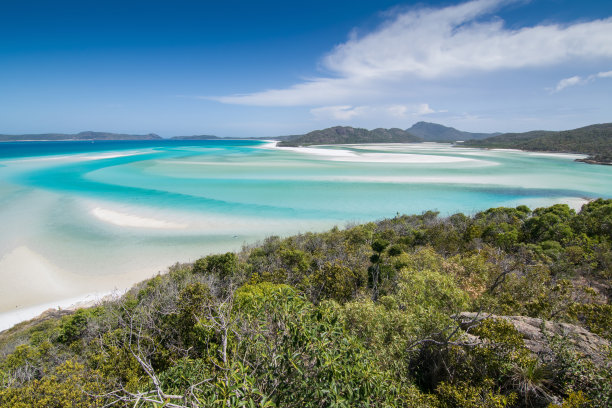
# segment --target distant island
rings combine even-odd
[[[592,125],[571,130],[561,131],[534,131],[522,133],[507,133],[480,140],[472,140],[464,142],[461,146],[488,148],[508,148],[532,151],[542,151],[587,154],[587,158],[577,160],[587,163],[612,165],[612,123]]]
[[[144,135],[125,134],[105,132],[84,131],[76,134],[53,133],[35,134],[30,134],[14,135],[0,134],[0,142],[15,141],[55,141],[78,140],[160,140],[164,138],[156,134],[152,133]]]
[[[503,148],[518,149],[528,151],[541,151],[567,153],[588,154],[587,158],[576,160],[586,163],[612,165],[612,123],[597,124],[566,131],[533,131],[522,133],[474,133],[461,131],[454,128],[427,122],[419,122],[405,130],[397,128],[387,129],[379,128],[371,130],[360,128],[337,126],[321,130],[317,130],[301,135],[286,136],[285,140],[280,142],[277,146],[302,146],[328,144],[400,143],[439,142],[461,142],[457,146],[488,148]]]
[[[361,128],[355,128],[347,126],[338,126],[320,130],[316,130],[303,135],[298,135],[288,136],[285,140],[278,143],[278,146],[285,147],[292,147],[313,145],[326,144],[352,144],[375,143],[416,143],[424,141],[419,137],[415,136],[404,130],[397,128],[386,129],[380,128],[369,130]]]
[[[175,136],[165,139],[154,133],[140,135],[105,132],[86,131],[74,134],[56,133],[12,135],[0,134],[0,142],[19,141],[77,141],[100,140],[268,140],[277,140],[280,147],[292,147],[316,145],[343,144],[396,143],[411,143],[432,142],[455,143],[462,147],[497,148],[519,149],[529,151],[539,151],[586,154],[587,158],[577,160],[586,163],[612,165],[612,123],[596,124],[571,130],[559,131],[538,130],[521,133],[472,133],[434,123],[420,121],[408,129],[392,128],[378,128],[371,130],[346,126],[336,126],[320,130],[315,130],[305,134],[281,136],[259,137],[223,137],[212,135]]]
[[[285,136],[285,140],[278,146],[304,146],[320,144],[349,144],[372,143],[404,143],[437,142],[449,143],[474,139],[482,139],[494,136],[501,135],[501,133],[474,133],[462,131],[439,124],[421,121],[406,129],[393,128],[389,129],[381,128],[370,130],[345,126],[337,126],[321,130],[316,130],[306,134]]]

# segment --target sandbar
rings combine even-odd
[[[91,213],[97,218],[101,220],[118,226],[125,227],[145,228],[162,229],[184,229],[188,226],[186,224],[167,221],[118,212],[100,207],[96,207],[91,210]]]
[[[403,153],[364,153],[340,149],[330,149],[319,147],[277,147],[277,149],[318,156],[334,161],[368,163],[440,163],[473,162],[478,162],[479,160],[470,158],[441,155],[434,155]],[[376,149],[378,145],[371,145],[369,148]]]

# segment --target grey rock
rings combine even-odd
[[[503,316],[483,314],[478,315],[471,312],[462,312],[457,317],[459,322],[465,330],[472,322],[488,318],[499,319],[503,319],[511,323],[522,336],[526,346],[529,350],[538,355],[546,355],[552,352],[549,345],[548,339],[552,336],[560,336],[572,346],[575,351],[591,359],[596,362],[601,362],[604,358],[605,349],[611,345],[608,341],[593,333],[579,326],[573,324],[554,322],[541,319],[523,316]]]

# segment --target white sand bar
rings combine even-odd
[[[472,162],[477,162],[478,160],[470,158],[444,155],[431,155],[407,153],[365,153],[341,149],[332,149],[321,147],[278,147],[277,149],[281,150],[292,151],[298,153],[319,156],[326,159],[334,161],[368,163],[445,163]],[[381,149],[389,150],[388,146],[381,146]],[[378,145],[372,145],[371,149],[377,149]]]
[[[167,221],[127,214],[99,207],[96,207],[90,211],[96,218],[114,225],[125,227],[147,228],[168,229],[184,229],[188,226],[182,223],[178,223]]]

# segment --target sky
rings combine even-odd
[[[514,132],[540,129],[559,130],[612,121],[612,0],[535,0],[409,1],[368,0],[232,1],[0,0],[0,133],[15,134],[56,132],[71,133],[87,130],[141,134],[154,133],[164,136],[208,134],[237,137],[260,137],[303,133],[332,126],[339,125],[369,128],[384,127],[408,128],[417,121],[434,122],[472,132]]]

